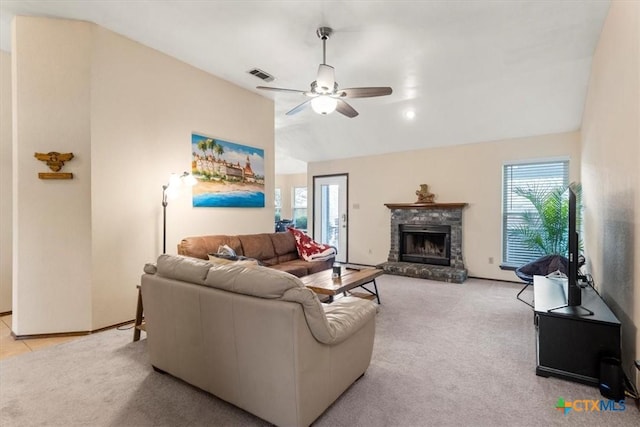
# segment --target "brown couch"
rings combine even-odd
[[[300,277],[328,269],[332,267],[334,258],[328,260],[309,262],[299,257],[296,247],[296,242],[292,233],[288,232],[271,233],[244,235],[218,235],[185,237],[178,245],[178,254],[208,260],[211,253],[217,253],[220,246],[227,245],[233,249],[237,255],[257,259],[262,265]]]

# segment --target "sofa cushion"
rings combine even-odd
[[[288,232],[282,232],[278,233],[273,233],[269,235],[272,241],[276,255],[279,256],[290,253],[297,253],[296,244],[295,238],[292,233]]]
[[[295,238],[292,233],[288,232],[280,233],[274,233],[270,235],[278,261],[278,264],[294,260],[298,260],[299,258],[296,246],[296,242]]]
[[[209,264],[210,268],[204,284],[211,287],[236,293],[271,299],[280,298],[288,289],[304,287],[301,281],[296,277],[285,272],[266,267],[256,266],[249,268],[233,264],[221,265],[213,265]]]
[[[240,235],[238,237],[241,242],[243,251],[242,255],[260,260],[265,265],[269,266],[277,263],[277,259],[272,241],[268,234],[254,234],[252,235]]]
[[[167,278],[199,284],[203,284],[211,266],[209,262],[191,257],[179,256],[164,254],[159,256],[157,263],[157,274]]]
[[[277,256],[278,263],[282,263],[290,261],[299,260],[299,257],[296,249],[294,252],[290,252],[282,255]]]
[[[182,255],[186,255],[197,258],[208,260],[208,253],[216,253],[220,246],[227,245],[233,249],[238,255],[245,255],[242,251],[242,245],[238,236],[216,235],[209,236],[198,236],[183,238],[178,247],[178,253]]]
[[[290,262],[282,263],[270,266],[270,268],[277,270],[286,272],[293,275],[297,277],[301,277],[305,276],[309,274],[309,270],[306,265],[301,265],[295,261]]]

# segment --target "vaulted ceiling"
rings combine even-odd
[[[609,5],[609,0],[559,1],[494,1],[472,0],[450,1],[199,1],[181,0],[117,1],[113,0],[21,1],[2,0],[0,7],[0,48],[10,52],[10,19],[17,14],[88,20],[163,52],[275,101],[276,173],[304,172],[306,162],[577,130],[580,128],[592,57]],[[339,87],[392,86],[392,96],[347,100],[361,114],[353,119],[335,113],[322,117],[308,108],[290,117],[284,113],[305,100],[302,94],[265,92],[254,89],[258,85],[308,90],[322,60],[322,44],[315,34],[319,26],[329,26],[335,31],[327,42],[326,61],[335,68]],[[274,75],[276,80],[267,84],[246,72],[255,67]],[[415,118],[407,119],[406,111],[414,111]]]

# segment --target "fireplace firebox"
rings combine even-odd
[[[400,261],[408,262],[447,266],[451,266],[451,226],[447,225],[433,225],[399,224],[400,238]]]

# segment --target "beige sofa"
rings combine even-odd
[[[331,268],[335,258],[322,261],[309,262],[299,257],[296,247],[296,240],[290,232],[281,232],[279,233],[270,233],[239,235],[214,235],[185,237],[178,245],[178,254],[208,260],[208,254],[217,252],[220,246],[227,245],[233,249],[238,255],[256,259],[265,266],[290,273],[298,277],[304,276]]]
[[[370,362],[374,340],[376,305],[371,301],[350,297],[341,298],[329,305],[321,304],[316,295],[302,284],[298,278],[287,273],[260,266],[217,265],[190,257],[161,255],[156,266],[147,265],[141,280],[150,362],[157,369],[175,376],[276,425],[287,426],[309,425],[356,380],[363,375]]]

